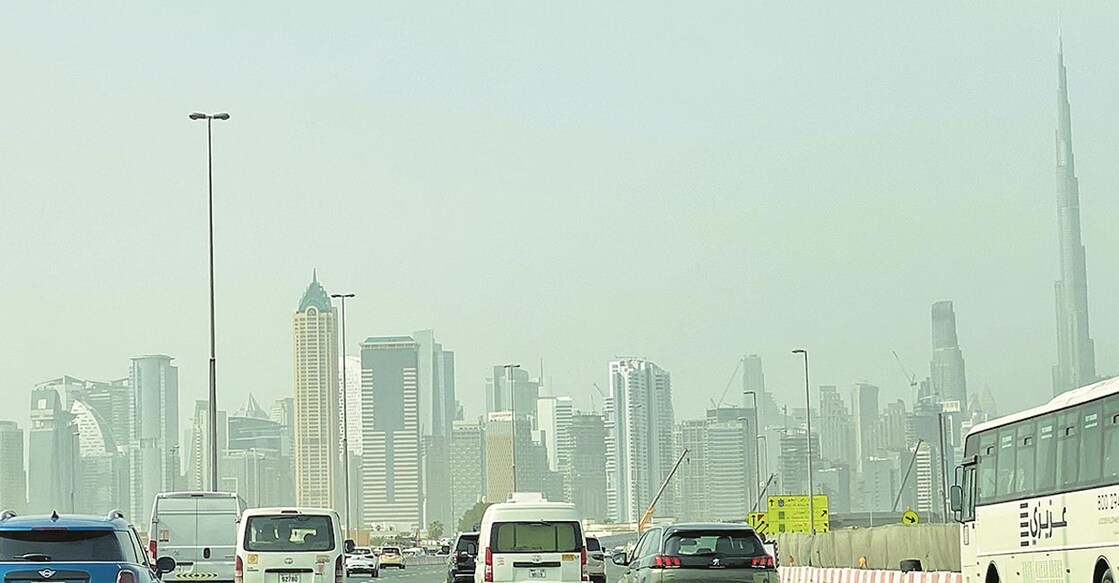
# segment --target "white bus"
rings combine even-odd
[[[956,470],[960,485],[952,487],[951,502],[961,524],[961,566],[966,583],[1024,582],[1029,583],[1114,583],[1119,561],[1119,376],[1059,395],[1045,405],[975,426],[966,436],[963,465]]]

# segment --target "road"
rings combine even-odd
[[[364,576],[357,576],[347,577],[348,583],[392,583],[396,581],[403,583],[445,583],[446,577],[446,566],[441,563],[436,565],[416,565],[410,566],[403,570],[399,570],[390,568],[381,570],[379,579],[374,579]],[[623,569],[608,562],[607,567],[607,577],[609,583],[617,580]]]

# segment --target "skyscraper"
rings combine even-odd
[[[609,518],[617,522],[637,522],[677,458],[673,443],[674,415],[671,396],[670,374],[652,362],[642,359],[628,358],[609,362],[609,392],[605,402],[607,441],[606,463],[608,508]],[[665,514],[676,511],[675,497],[667,493],[658,508]]]
[[[419,392],[418,401],[424,490],[423,494],[425,522],[437,521],[447,525],[458,518],[451,516],[451,505],[449,460],[452,425],[456,413],[455,396],[454,353],[443,349],[443,345],[436,341],[434,331],[428,329],[414,332],[412,337],[418,345],[418,374]]]
[[[27,476],[24,463],[24,433],[15,421],[0,421],[0,508],[11,509],[21,513],[25,511],[27,504]]]
[[[361,345],[362,373],[362,433],[363,437],[362,490],[363,526],[379,525],[404,531],[422,526],[422,485],[420,448],[421,444],[418,363],[420,345],[410,336],[368,337]]]
[[[855,453],[857,462],[856,469],[861,472],[865,460],[874,454],[874,442],[875,426],[878,422],[879,410],[878,400],[879,394],[879,387],[866,383],[856,383],[852,395],[852,413],[854,418],[855,436]]]
[[[505,502],[513,491],[513,415],[512,411],[488,412],[484,429],[485,449],[485,498],[490,503]]]
[[[854,449],[854,425],[850,414],[836,386],[819,386],[819,396],[818,433],[821,437],[821,458],[829,462],[853,465],[855,458]]]
[[[339,425],[340,421],[338,370],[339,356],[337,315],[324,288],[313,273],[312,280],[302,297],[293,318],[293,345],[294,367],[296,501],[299,506],[338,508],[341,494],[341,465]]]
[[[134,409],[130,463],[130,517],[146,516],[157,493],[175,489],[179,473],[178,455],[180,438],[178,388],[178,372],[170,356],[155,354],[132,358],[129,381],[133,397]]]
[[[79,471],[77,429],[60,390],[45,382],[33,389],[31,397],[31,428],[28,439],[28,483],[33,486],[28,493],[28,507],[31,512],[48,513],[55,509],[61,512],[73,512],[75,490],[80,481]]]
[[[605,520],[607,515],[607,505],[606,492],[607,486],[606,473],[603,462],[606,456],[606,434],[603,416],[596,414],[577,413],[572,416],[570,432],[572,455],[570,472],[568,480],[571,488],[571,500],[584,517],[599,521]]]
[[[965,373],[964,359],[958,343],[956,324],[952,301],[941,301],[933,304],[931,309],[932,325],[932,359],[930,365],[930,385],[941,401],[956,401],[960,408],[966,410],[968,402]]]
[[[78,432],[78,473],[81,477],[80,487],[75,488],[74,499],[75,511],[92,514],[102,512],[106,508],[126,508],[129,502],[129,480],[126,459],[117,446],[108,422],[84,400],[73,400],[70,412]],[[171,457],[172,471],[178,476],[177,451],[171,451],[166,454]]]
[[[1081,238],[1079,188],[1075,170],[1072,144],[1071,115],[1067,84],[1067,75],[1063,55],[1063,43],[1059,34],[1058,67],[1058,120],[1056,134],[1056,181],[1059,252],[1059,279],[1055,284],[1058,360],[1053,369],[1053,391],[1057,394],[1097,381],[1095,363],[1094,344],[1089,332],[1088,298],[1085,253]]]
[[[572,452],[571,433],[571,423],[574,412],[572,399],[566,396],[550,397],[540,397],[537,401],[536,421],[541,441],[545,447],[550,471],[566,474],[568,471]]]
[[[457,421],[453,422],[450,459],[452,510],[456,526],[460,517],[484,495],[486,465],[484,457],[485,445],[484,436],[481,424],[476,422]]]

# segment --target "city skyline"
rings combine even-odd
[[[629,353],[656,355],[689,392],[716,393],[741,352],[758,352],[768,363],[769,385],[779,392],[797,387],[797,363],[780,359],[794,345],[813,350],[813,376],[837,385],[864,379],[899,397],[907,390],[889,354],[896,349],[912,368],[926,359],[926,305],[952,297],[967,346],[970,388],[1034,405],[1052,393],[1057,235],[1053,218],[1053,68],[1055,15],[1052,6],[991,6],[869,10],[725,7],[688,15],[695,28],[676,29],[676,12],[653,7],[625,38],[637,50],[619,55],[610,35],[571,31],[575,45],[522,44],[521,32],[496,37],[497,46],[524,46],[514,67],[492,67],[495,52],[448,51],[473,38],[463,27],[428,27],[415,9],[358,8],[341,35],[317,20],[298,23],[305,34],[268,36],[303,71],[334,71],[344,82],[338,93],[320,95],[321,83],[295,83],[281,101],[257,88],[290,80],[291,69],[266,58],[259,74],[245,74],[247,40],[188,11],[150,25],[170,39],[184,26],[213,36],[197,56],[162,55],[158,67],[103,67],[159,53],[152,38],[127,35],[148,12],[106,25],[105,36],[130,40],[104,47],[82,23],[104,17],[84,6],[60,17],[29,5],[14,8],[3,35],[25,58],[13,67],[13,89],[0,98],[8,110],[26,112],[0,140],[7,161],[1,190],[19,195],[0,234],[15,285],[0,290],[0,302],[46,307],[39,322],[4,314],[0,372],[4,394],[58,374],[58,361],[95,379],[119,376],[113,355],[163,352],[178,357],[184,410],[206,390],[206,298],[205,289],[204,142],[184,113],[210,104],[235,112],[214,140],[219,399],[244,386],[268,401],[288,393],[288,340],[275,316],[290,310],[290,290],[316,265],[346,288],[370,294],[354,304],[353,330],[434,330],[458,350],[465,402],[483,391],[476,375],[494,362],[547,362],[552,375],[586,409],[604,358]],[[1113,216],[1119,175],[1110,160],[1119,132],[1108,107],[1117,91],[1108,56],[1119,8],[1065,7],[1065,48],[1073,72],[1076,148],[1099,373],[1115,372],[1119,313],[1106,301],[1119,287],[1106,263],[1119,238],[1089,215]],[[853,41],[835,53],[788,40],[810,32]],[[356,270],[351,250],[359,240],[386,250],[371,269]],[[663,265],[658,285],[635,289],[614,283],[637,280],[650,264]],[[364,55],[360,65],[318,61],[324,50]],[[324,243],[303,222],[312,208],[331,229]],[[58,43],[43,43],[18,21],[61,31]],[[42,87],[89,98],[61,105],[42,98]],[[297,24],[280,10],[264,19],[279,32]],[[515,11],[515,30],[543,32],[536,20]],[[666,29],[681,35],[678,52],[658,48]],[[491,25],[456,9],[433,18]],[[132,112],[126,120],[108,120],[97,113],[121,106]],[[377,56],[415,53],[415,69]],[[919,20],[951,34],[933,38],[913,26]],[[615,217],[614,229],[590,228],[591,217]],[[106,318],[123,305],[135,316],[118,323]],[[569,89],[589,82],[602,89],[596,97]],[[644,208],[640,222],[623,216],[621,208]],[[56,75],[58,62],[74,62],[73,75]],[[689,416],[702,414],[702,403],[681,402]],[[314,123],[294,113],[306,110],[326,112]],[[43,237],[43,215],[53,231],[76,237]],[[641,318],[648,312],[669,314],[654,326]],[[746,22],[765,23],[756,34],[740,34]],[[524,91],[523,76],[538,80],[541,91]],[[507,208],[527,209],[504,221],[493,221]],[[200,62],[226,62],[230,68],[197,69]],[[695,108],[696,92],[717,97]],[[86,285],[58,285],[60,273]],[[646,75],[655,62],[669,75]],[[921,66],[897,67],[901,55]],[[421,43],[400,30],[423,31]],[[801,286],[806,276],[829,285]],[[153,199],[165,214],[150,216]]]

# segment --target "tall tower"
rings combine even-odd
[[[1058,394],[1096,381],[1094,345],[1089,333],[1088,302],[1085,251],[1081,238],[1078,182],[1075,172],[1072,144],[1071,118],[1067,84],[1067,75],[1063,57],[1063,44],[1059,33],[1058,68],[1058,121],[1056,133],[1056,188],[1058,209],[1059,271],[1060,278],[1055,284],[1058,360],[1053,369],[1053,391]]]
[[[178,372],[169,355],[152,354],[132,358],[129,378],[134,408],[130,461],[130,493],[131,517],[145,517],[151,510],[150,506],[156,494],[175,489],[180,467],[178,462],[180,433],[179,425]]]
[[[932,358],[930,364],[930,378],[933,390],[938,394],[941,401],[956,401],[961,409],[966,410],[968,402],[966,384],[964,360],[958,342],[954,309],[951,301],[941,301],[933,304],[931,309],[932,331]]]
[[[325,290],[313,274],[312,281],[303,295],[293,319],[293,346],[294,366],[296,501],[299,506],[336,508],[340,492],[339,371],[339,356],[337,315]]]

